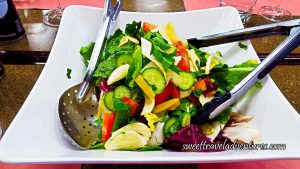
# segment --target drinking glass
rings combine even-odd
[[[240,15],[241,19],[243,23],[247,22],[251,16],[255,5],[256,5],[257,0],[221,0],[220,2],[220,6],[231,6],[237,9]]]
[[[292,19],[292,15],[289,11],[282,8],[280,8],[281,0],[271,0],[272,3],[274,3],[270,6],[262,6],[258,11],[260,15],[269,20],[276,22],[285,21],[283,20],[288,20]]]
[[[45,14],[44,13],[43,19],[43,23],[49,26],[54,27],[59,27],[59,26],[62,16],[64,9],[61,7],[60,2],[61,1],[57,0],[57,2],[58,4],[56,9],[52,10],[51,10]]]

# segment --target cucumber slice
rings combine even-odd
[[[132,56],[128,55],[122,55],[118,57],[117,60],[117,67],[121,66],[125,64],[129,64],[130,65],[132,58]]]
[[[113,100],[114,96],[114,92],[113,91],[109,91],[111,92],[106,93],[104,97],[104,104],[107,109],[111,111],[114,111]]]
[[[178,87],[179,87],[179,89],[183,91],[187,91],[187,90],[191,89],[194,84],[195,80],[194,76],[190,73],[186,72],[179,72],[178,74],[176,73],[175,72],[171,79],[171,80],[174,84],[175,85]]]
[[[121,85],[122,86],[119,86],[114,90],[113,95],[114,98],[121,98],[126,97],[130,98],[131,97],[131,93],[129,88],[125,86]]]
[[[190,125],[191,116],[190,113],[186,112],[184,112],[181,119],[181,127],[184,127]]]
[[[159,94],[163,92],[166,86],[166,80],[164,76],[160,70],[158,68],[154,67],[149,67],[143,71],[141,75],[152,88],[155,94]]]
[[[176,117],[172,117],[168,119],[165,124],[163,128],[163,133],[166,138],[168,138],[172,136],[174,134],[175,134],[178,129],[180,129],[180,123],[179,119],[175,118]]]

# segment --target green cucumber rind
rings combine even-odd
[[[123,99],[121,98],[126,97],[130,98],[131,96],[131,92],[129,88],[123,85],[120,86],[119,86],[114,90],[113,94],[114,98],[119,98]]]
[[[146,69],[141,73],[141,75],[145,80],[153,89],[154,86],[154,90],[153,90],[155,94],[159,94],[163,92],[165,88],[167,83],[165,78],[162,72],[157,68],[153,67],[150,67]]]
[[[113,98],[114,92],[112,91],[109,92],[104,95],[104,104],[107,109],[111,111],[114,111],[113,100],[114,96]]]
[[[176,86],[181,90],[184,91],[186,91],[192,88],[194,84],[195,80],[194,76],[190,73],[186,72],[179,72],[178,74],[176,73],[172,76],[171,80],[174,84]]]

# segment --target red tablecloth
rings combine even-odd
[[[203,164],[199,164],[199,169],[250,169],[254,168],[265,169],[295,169],[300,168],[300,160],[273,160],[269,161],[257,161],[249,162],[227,163],[219,163]],[[34,8],[39,9],[54,9],[58,4],[58,0],[14,0],[16,5],[18,9],[30,9]],[[18,165],[12,165],[0,163],[0,169],[39,169],[41,168],[46,169],[79,169],[81,165]],[[215,7],[219,6],[219,0],[184,0],[184,3],[187,10],[194,10]],[[103,7],[104,1],[105,0],[60,0],[61,6],[65,7],[72,4],[99,7]],[[300,15],[300,0],[289,0],[287,1],[282,1],[281,7],[287,9],[294,15]],[[256,13],[260,6],[265,5],[272,4],[272,0],[258,0],[254,13]]]
[[[220,0],[184,0],[184,2],[186,10],[194,10],[207,8],[218,7],[220,2]],[[300,0],[281,0],[281,2],[280,7],[285,9],[291,12],[293,16],[294,15],[300,15]],[[274,5],[274,1],[276,0],[258,0],[256,5],[254,9],[254,13],[257,13],[260,7],[266,5]]]

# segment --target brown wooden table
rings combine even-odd
[[[5,131],[21,107],[43,69],[45,63],[51,50],[57,31],[57,29],[45,26],[42,22],[42,17],[44,10],[34,10],[18,10],[19,15],[26,30],[26,35],[21,41],[6,43],[0,42],[0,62],[4,64],[5,70],[5,76],[0,82],[0,124],[5,133]],[[300,48],[298,47],[284,62],[283,64],[275,68],[270,74],[273,79],[285,96],[298,112],[300,112]],[[156,12],[166,12],[183,11],[185,10],[184,5],[182,0],[164,0],[165,3],[158,3],[162,0],[123,0],[123,6],[122,10],[131,11]],[[270,53],[284,38],[283,36],[275,36],[252,40],[252,43],[257,53],[262,59]],[[259,16],[255,15],[244,25],[247,27],[268,23],[270,22]],[[104,165],[98,166],[88,165],[84,165],[83,168],[110,168],[114,167],[121,168],[133,168],[134,165]],[[155,168],[197,168],[197,165],[159,165]],[[140,166],[134,166],[140,168],[152,168],[152,165],[142,165]],[[149,4],[157,3],[159,5],[154,8],[149,8]]]

